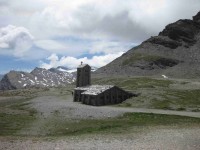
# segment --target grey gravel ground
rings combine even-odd
[[[16,140],[10,139],[0,138],[0,149],[5,150],[3,149],[22,150],[108,150],[112,149],[117,150],[200,150],[200,129],[193,127],[194,128],[174,129],[167,128],[153,129],[149,129],[148,132],[143,132],[139,134],[131,134],[115,136],[109,135],[110,136],[98,135],[86,136],[80,137],[71,137],[54,140],[34,139],[28,138],[30,139],[25,139],[21,138]]]
[[[66,99],[62,99],[54,96],[42,96],[44,97],[39,97],[32,100],[32,107],[36,109],[41,114],[45,117],[47,117],[56,111],[59,111],[59,114],[63,115],[63,117],[76,119],[86,119],[91,118],[100,119],[104,118],[115,117],[121,115],[122,115],[127,112],[141,112],[148,113],[165,114],[176,115],[185,116],[196,117],[200,118],[200,112],[189,112],[181,111],[161,110],[154,109],[138,108],[125,108],[106,106],[99,107],[84,105],[82,104],[77,102],[73,102],[71,96],[66,97]]]

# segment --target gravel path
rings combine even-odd
[[[110,135],[112,136],[95,135],[87,137],[71,137],[54,140],[34,139],[21,139],[23,138],[13,140],[8,138],[6,139],[0,137],[0,149],[3,150],[112,150],[110,149],[119,150],[200,150],[200,128],[195,128],[173,129],[167,128],[153,129],[149,129],[148,132],[143,132],[139,134],[133,134],[114,136]]]
[[[127,112],[139,112],[148,113],[163,114],[176,115],[185,116],[196,117],[200,118],[200,113],[198,112],[187,112],[181,111],[161,110],[154,109],[138,108],[127,108],[117,107],[105,106],[99,107],[84,105],[80,103],[72,101],[72,97],[70,96],[66,97],[66,99],[62,99],[54,96],[42,96],[44,97],[39,97],[31,100],[32,104],[31,107],[35,108],[39,113],[43,115],[43,117],[48,117],[48,116],[53,114],[54,113],[58,113],[64,117],[68,118],[79,119],[83,118],[85,119],[90,118],[94,118],[98,119],[105,118],[114,117],[122,115]]]

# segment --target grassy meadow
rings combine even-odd
[[[64,119],[58,110],[54,111],[50,117],[39,118],[39,112],[31,106],[33,97],[34,98],[45,96],[55,96],[64,100],[66,100],[67,95],[71,95],[74,85],[71,86],[63,88],[64,87],[40,89],[29,89],[0,92],[0,136],[25,136],[48,137],[70,136],[86,134],[119,134],[133,132],[139,132],[152,127],[175,127],[200,126],[200,118],[195,118],[171,115],[165,115],[142,113],[126,113],[122,116],[113,118],[97,119]],[[184,80],[176,80],[160,79],[144,77],[136,77],[134,78],[107,78],[102,79],[100,78],[92,80],[92,84],[113,84],[138,95],[137,97],[133,97],[123,102],[123,103],[111,106],[112,107],[124,107],[147,108],[166,109],[184,111],[193,111],[198,112],[200,109],[200,89],[196,81]],[[30,131],[36,124],[36,129],[39,122],[38,132],[27,132],[31,134],[24,134],[24,131]]]
[[[191,111],[197,112],[200,111],[200,85],[198,81],[188,80],[168,79],[164,79],[160,78],[160,79],[155,78],[143,77],[137,77],[133,78],[129,77],[131,78],[101,78],[93,79],[93,84],[109,84],[116,85],[128,91],[130,91],[138,95],[139,96],[135,97],[129,99],[118,105],[118,106],[123,107],[130,107],[145,108],[166,109],[170,110]]]

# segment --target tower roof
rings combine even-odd
[[[85,68],[83,67],[87,66],[91,67],[87,64],[82,64],[77,67],[78,68]]]

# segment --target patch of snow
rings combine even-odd
[[[43,78],[44,81],[47,82],[47,80]]]
[[[66,72],[70,73],[75,72],[78,70],[76,69],[71,69],[66,71]]]
[[[27,86],[27,84],[24,84],[23,87]]]
[[[69,71],[61,68],[60,68],[58,70],[63,72],[67,72]]]
[[[31,83],[35,83],[33,80],[29,79],[31,82]]]
[[[165,75],[163,75],[161,76],[165,79],[167,79],[169,78]]]

